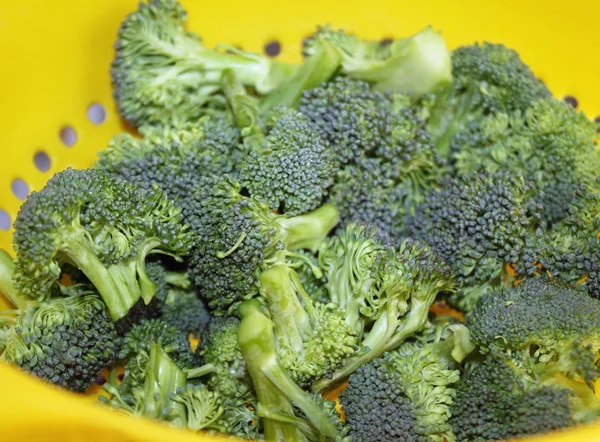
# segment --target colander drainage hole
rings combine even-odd
[[[11,189],[13,193],[18,199],[23,200],[26,198],[29,193],[29,188],[27,184],[24,180],[18,178],[14,180],[13,181],[11,185]]]
[[[69,126],[65,126],[59,131],[59,136],[63,144],[67,147],[72,147],[77,141],[77,134],[75,130],[71,127]]]
[[[281,50],[281,45],[279,41],[275,40],[274,40],[265,44],[264,49],[265,54],[271,57],[275,57],[280,54]]]
[[[1,209],[0,210],[0,230],[4,231],[8,231],[10,229],[11,221],[9,214],[5,211]]]
[[[106,116],[106,112],[104,106],[98,103],[93,103],[88,107],[87,112],[87,117],[91,123],[97,125],[102,124],[105,120]]]
[[[35,154],[33,159],[34,163],[38,170],[42,172],[46,172],[50,169],[51,163],[51,161],[47,153],[43,151],[40,151]]]
[[[569,104],[574,108],[576,109],[578,106],[578,101],[575,97],[568,95],[563,98],[564,101]]]

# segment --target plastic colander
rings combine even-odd
[[[24,198],[32,191],[40,189],[53,174],[69,166],[83,168],[91,165],[113,134],[127,129],[119,117],[112,99],[108,68],[113,55],[112,47],[121,20],[138,6],[136,0],[0,0],[0,7],[0,135],[0,248],[11,249],[12,223]],[[380,39],[411,35],[429,23],[441,30],[451,48],[479,40],[503,43],[518,50],[522,57],[547,84],[557,97],[567,97],[591,118],[600,116],[600,35],[598,31],[600,0],[505,0],[501,2],[466,0],[369,0],[280,2],[272,0],[213,2],[206,0],[182,0],[189,13],[189,28],[203,36],[208,46],[220,42],[298,62],[302,39],[314,30],[317,24],[331,23],[367,38]],[[0,441],[50,440],[55,441],[213,441],[226,439],[193,434],[105,409],[94,404],[99,388],[84,396],[61,391],[0,362]],[[550,442],[600,442],[600,425],[579,428],[531,439]],[[5,304],[0,298],[0,311]]]

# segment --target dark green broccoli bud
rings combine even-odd
[[[97,294],[62,298],[53,298],[38,305],[33,303],[23,309],[19,309],[17,317],[8,316],[0,317],[0,339],[3,350],[2,360],[15,365],[44,380],[77,392],[85,392],[94,382],[104,368],[116,362],[119,349],[119,339],[102,299]],[[0,286],[0,291],[8,296],[7,292]]]
[[[454,385],[458,382],[460,375],[457,364],[474,348],[468,341],[468,331],[464,325],[437,322],[402,344],[395,350],[385,354],[383,358],[374,360],[363,366],[350,376],[347,388],[341,393],[340,398],[350,430],[349,435],[354,442],[378,440],[436,441],[455,440],[449,423],[450,409],[455,393]]]
[[[579,184],[593,185],[600,169],[600,154],[595,143],[597,125],[567,103],[553,99],[539,100],[526,110],[510,114],[500,113],[473,122],[452,139],[451,148],[451,156],[458,174],[464,175],[482,171],[490,173],[507,170],[520,175],[535,183],[538,194],[536,198],[544,207],[542,215],[545,220],[554,223],[565,217],[574,194]]]
[[[145,304],[142,299],[138,300],[124,317],[116,321],[115,322],[115,328],[120,336],[122,336],[129,332],[134,325],[150,319],[156,319],[161,317],[163,309],[163,303],[156,297],[151,300],[149,304]]]
[[[162,310],[161,320],[183,332],[192,334],[199,337],[211,319],[211,316],[205,304],[199,297],[195,289],[185,290],[172,289],[163,305]]]
[[[305,213],[318,207],[323,202],[332,183],[335,168],[333,152],[301,113],[291,109],[277,108],[267,116],[267,130],[263,130],[259,121],[261,113],[257,104],[251,101],[232,74],[228,72],[224,77],[224,88],[233,109],[237,124],[243,134],[248,153],[241,165],[239,179],[241,184],[253,197],[257,197],[265,201],[271,209],[293,216]]]
[[[148,359],[151,342],[156,342],[176,365],[183,370],[190,369],[200,366],[199,362],[192,350],[186,333],[183,332],[159,319],[150,319],[137,324],[124,336],[119,358],[128,360],[122,385],[122,390],[128,392],[133,391],[143,383],[146,375],[145,369]]]
[[[326,285],[326,280],[324,276],[320,277],[315,276],[315,268],[318,268],[318,261],[312,253],[304,251],[299,251],[298,253],[302,258],[297,260],[297,266],[295,269],[301,285],[312,300],[326,305],[330,300],[329,294]],[[318,271],[316,275],[320,275]]]
[[[470,311],[483,294],[495,290],[503,284],[506,277],[506,264],[516,264],[521,262],[529,237],[535,234],[539,221],[541,207],[532,200],[533,186],[521,178],[505,174],[491,175],[475,175],[446,179],[438,189],[432,190],[410,222],[409,231],[412,236],[427,243],[443,257],[453,269],[462,287],[460,295],[451,298],[451,302],[464,311]]]
[[[260,293],[265,298],[273,323],[278,346],[278,358],[281,365],[295,382],[304,387],[317,380],[328,377],[343,365],[345,360],[355,354],[359,343],[358,334],[354,327],[346,322],[346,312],[334,304],[323,304],[313,301],[303,288],[296,272],[290,266],[279,264],[271,267],[260,275]]]
[[[241,305],[239,311],[242,317],[238,335],[238,341],[249,371],[257,397],[265,440],[308,441],[308,435],[319,434],[325,438],[333,438],[337,435],[336,425],[332,423],[330,415],[311,395],[300,388],[286,373],[277,361],[277,350],[272,321],[261,311],[263,307],[257,300],[248,300]],[[294,406],[300,409],[306,418],[297,417],[294,413]]]
[[[445,91],[438,92],[436,99],[428,100],[428,127],[434,138],[439,152],[444,156],[448,156],[450,139],[468,123],[486,115],[503,112],[523,111],[536,101],[550,97],[550,93],[546,87],[523,62],[517,52],[500,44],[483,43],[466,46],[454,50],[452,54],[452,71],[454,78],[454,84]]]
[[[150,0],[146,3],[139,3],[139,9],[128,16],[121,25],[115,46],[116,56],[112,63],[111,74],[114,90],[113,94],[122,116],[136,126],[155,125],[167,125],[174,122],[194,121],[203,115],[204,106],[220,88],[219,83],[223,70],[229,68],[233,70],[244,85],[252,86],[260,93],[267,93],[289,78],[296,71],[294,67],[254,54],[231,49],[229,54],[205,47],[198,36],[185,30],[186,13],[176,0]]]
[[[419,94],[431,91],[450,82],[452,78],[450,55],[445,42],[441,35],[429,27],[410,37],[396,40],[388,45],[382,46],[379,41],[364,41],[341,30],[335,30],[329,26],[318,28],[316,35],[306,40],[303,52],[307,55],[312,55],[315,51],[316,44],[321,40],[326,40],[337,53],[341,59],[341,72],[353,78],[371,83],[379,90],[390,90],[396,92],[414,92]]]
[[[149,254],[165,253],[178,258],[187,255],[191,246],[191,236],[187,225],[182,224],[181,210],[172,205],[163,193],[143,190],[132,184],[101,171],[92,169],[84,170],[68,169],[55,175],[41,191],[32,193],[22,206],[15,222],[14,246],[17,253],[14,278],[18,289],[28,296],[45,298],[61,276],[61,265],[67,262],[79,268],[94,286],[106,304],[113,320],[124,316],[140,297],[149,304],[157,289],[146,273],[145,260]]]
[[[586,422],[600,416],[600,402],[587,387],[581,388],[581,384],[565,378],[540,379],[526,353],[515,352],[511,357],[504,355],[489,356],[482,362],[472,367],[458,385],[454,402],[451,408],[452,416],[450,420],[458,441],[504,440],[537,433],[543,433],[570,426],[578,422]]]
[[[199,240],[190,260],[190,276],[209,306],[217,314],[234,310],[239,302],[258,293],[258,276],[262,267],[267,265],[279,253],[287,254],[296,249],[314,249],[338,222],[337,210],[329,203],[307,214],[290,218],[274,214],[265,203],[256,198],[242,196],[240,183],[230,177],[203,178],[186,204],[187,217],[195,234],[199,235]]]
[[[210,175],[234,174],[241,160],[240,137],[239,131],[224,118],[208,117],[197,122],[180,124],[173,127],[150,127],[142,129],[143,139],[136,138],[126,133],[113,138],[106,149],[100,153],[96,166],[137,185],[145,189],[153,189],[157,187],[162,190],[175,202],[182,200],[190,191],[199,177]]]
[[[390,246],[381,248],[375,235],[366,227],[352,226],[340,235],[339,240],[326,243],[319,252],[330,256],[321,262],[327,262],[328,287],[330,294],[337,290],[343,308],[345,303],[358,308],[359,315],[356,320],[364,323],[366,317],[371,328],[362,342],[358,352],[344,361],[344,365],[333,374],[312,384],[312,390],[316,392],[324,391],[342,380],[366,363],[397,347],[425,326],[429,310],[439,293],[451,293],[456,289],[453,274],[442,258],[427,245],[409,238],[405,240],[396,247]],[[349,252],[339,253],[347,248]],[[328,243],[332,249],[327,250]]]
[[[213,317],[202,334],[197,351],[202,364],[210,364],[214,365],[214,370],[209,376],[207,383],[212,390],[220,392],[225,397],[230,398],[229,401],[239,401],[247,398],[251,391],[252,385],[247,371],[246,364],[237,339],[240,320],[235,317]]]
[[[484,353],[502,351],[525,351],[534,358],[538,366],[545,365],[544,372],[557,371],[576,380],[582,378],[592,390],[600,374],[600,368],[595,365],[600,357],[600,301],[592,298],[582,291],[545,276],[528,278],[516,287],[504,290],[484,296],[468,317],[473,341],[480,346],[480,351]]]

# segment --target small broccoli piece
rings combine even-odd
[[[32,193],[22,206],[15,222],[14,246],[17,253],[14,278],[18,289],[30,297],[45,298],[61,276],[61,264],[68,263],[77,266],[92,283],[106,304],[110,314],[115,320],[124,316],[140,297],[149,304],[157,289],[146,273],[145,260],[149,254],[166,253],[178,258],[187,255],[191,246],[191,237],[187,225],[182,224],[181,211],[170,203],[164,193],[143,190],[132,184],[96,169],[82,170],[68,169],[55,175],[41,191]]]
[[[376,359],[361,367],[349,377],[348,386],[339,397],[346,416],[346,421],[350,429],[349,436],[354,442],[369,441],[435,441],[454,440],[452,429],[448,421],[450,417],[450,406],[455,395],[454,385],[458,382],[460,375],[458,364],[473,348],[467,341],[467,348],[463,347],[462,334],[468,334],[468,330],[462,324],[447,324],[440,322],[433,324],[380,359]]]
[[[451,410],[452,416],[450,420],[458,441],[504,440],[537,433],[542,433],[570,426],[576,423],[589,421],[600,416],[600,402],[587,387],[581,388],[583,384],[564,378],[540,379],[527,354],[516,352],[511,356],[504,354],[490,355],[482,362],[470,367],[465,376],[458,384],[455,398]]]
[[[150,0],[146,3],[140,3],[138,10],[130,14],[122,23],[117,37],[115,58],[112,63],[111,74],[114,90],[113,94],[122,116],[136,126],[155,125],[167,125],[174,122],[193,121],[203,115],[204,106],[220,88],[219,83],[223,69],[232,69],[244,85],[252,86],[260,93],[267,93],[289,78],[296,71],[294,67],[254,54],[231,49],[229,54],[205,47],[198,36],[185,30],[186,13],[176,0]]]
[[[191,289],[187,291],[181,290],[171,290],[163,306],[162,311],[161,320],[183,332],[187,333],[191,333],[197,337],[199,337],[211,319],[211,316],[205,304],[199,297],[195,289]]]
[[[343,366],[330,376],[312,383],[313,392],[325,391],[371,360],[397,347],[424,327],[427,319],[429,309],[439,293],[451,293],[456,289],[452,272],[441,257],[428,246],[410,238],[404,240],[396,247],[381,244],[381,240],[373,230],[359,225],[350,225],[344,232],[323,244],[319,252],[319,262],[323,265],[328,281],[327,287],[333,301],[346,311],[346,323],[360,330],[367,324],[371,327],[361,342],[359,351],[345,360]]]
[[[432,134],[439,152],[445,157],[449,154],[450,139],[470,122],[487,115],[503,112],[525,111],[531,104],[541,99],[550,97],[550,93],[546,87],[523,62],[517,52],[500,44],[483,43],[458,48],[452,52],[452,71],[454,79],[452,86],[444,91],[437,92],[435,98],[428,97],[421,104],[425,103],[429,130]]]
[[[314,249],[338,222],[338,212],[332,205],[326,204],[312,212],[300,216],[290,217],[273,214],[265,203],[256,198],[242,196],[240,183],[230,177],[203,178],[193,193],[193,197],[186,202],[189,221],[194,232],[200,237],[190,259],[190,277],[198,287],[201,295],[216,315],[234,311],[239,302],[258,293],[258,277],[262,268],[278,255],[286,255],[297,249]]]
[[[199,362],[192,350],[186,333],[183,332],[159,319],[150,319],[135,325],[130,330],[123,338],[122,347],[119,354],[119,358],[128,360],[122,386],[123,391],[130,392],[143,384],[146,374],[145,370],[151,342],[156,342],[175,364],[182,370],[189,370],[200,366]]]
[[[333,176],[335,168],[333,152],[301,113],[291,109],[277,108],[266,118],[270,120],[266,132],[260,125],[261,114],[258,105],[250,100],[232,73],[228,72],[224,77],[224,88],[232,107],[238,125],[243,135],[248,152],[240,167],[239,179],[241,184],[253,197],[257,197],[265,201],[271,209],[293,216],[308,212],[318,207],[327,195],[327,191],[333,182]]]
[[[600,302],[588,296],[582,291],[545,276],[540,276],[527,279],[516,287],[484,296],[468,317],[469,326],[471,330],[473,342],[479,345],[482,353],[525,351],[534,358],[539,370],[543,364],[545,372],[557,371],[575,380],[583,379],[592,390],[600,374],[600,368],[596,365],[600,357]]]
[[[210,391],[205,385],[188,385],[169,397],[169,400],[177,405],[167,412],[167,419],[173,424],[185,427],[191,430],[196,431],[219,428],[216,424],[222,416],[225,409],[222,403],[222,397],[217,393]]]
[[[374,84],[375,88],[383,91],[425,93],[436,89],[451,82],[452,78],[450,55],[445,42],[441,35],[429,27],[410,37],[396,40],[388,45],[382,46],[379,41],[364,41],[341,30],[334,30],[331,26],[319,27],[315,36],[305,40],[304,53],[310,55],[314,54],[321,40],[326,40],[341,59],[341,72],[353,78]]]
[[[518,174],[535,183],[538,194],[536,198],[544,207],[542,214],[544,220],[553,223],[561,220],[566,214],[579,184],[593,185],[600,169],[600,152],[595,144],[597,125],[567,103],[552,98],[535,102],[526,110],[511,114],[499,113],[473,122],[451,140],[451,156],[458,174],[462,175],[480,172],[496,173],[503,170],[509,170],[514,174]]]
[[[315,269],[319,267],[317,258],[312,253],[304,251],[299,251],[298,253],[302,258],[297,260],[297,266],[295,269],[301,285],[313,301],[326,304],[330,301],[329,294],[326,285],[326,279],[321,275],[319,271],[316,272],[319,277],[315,276]]]
[[[152,189],[156,187],[162,190],[175,202],[181,201],[190,191],[199,177],[209,175],[235,174],[243,152],[239,149],[240,139],[239,131],[223,117],[204,117],[199,122],[179,124],[173,127],[149,127],[142,130],[143,138],[139,139],[125,133],[114,137],[105,150],[100,152],[96,167],[105,170],[145,189]]]
[[[252,385],[247,370],[246,364],[237,339],[240,321],[235,317],[213,317],[202,334],[197,351],[198,356],[203,364],[210,364],[214,365],[214,370],[209,376],[207,384],[212,390],[220,392],[230,402],[244,402],[251,394]]]
[[[17,290],[12,283],[11,276],[14,270],[13,260],[4,250],[0,250],[0,292],[10,300],[18,309],[4,312],[0,317],[0,351],[3,350],[1,359],[22,369],[44,380],[77,392],[84,392],[95,382],[97,377],[104,368],[116,362],[120,343],[113,324],[102,300],[94,291],[92,287],[88,287],[85,294],[79,296],[55,297],[40,304],[30,301]]]
[[[326,438],[333,438],[337,435],[336,425],[331,422],[331,416],[311,395],[300,388],[286,373],[278,362],[273,322],[261,312],[262,306],[258,300],[248,300],[241,305],[239,311],[242,317],[238,334],[238,341],[245,360],[257,395],[265,440],[308,441],[310,435],[317,433]],[[300,409],[306,418],[297,417],[294,413],[294,406]]]
[[[220,418],[215,424],[221,433],[225,433],[238,438],[245,439],[257,440],[262,438],[260,420],[256,412],[255,405],[245,403],[237,406],[227,406]]]
[[[353,221],[373,224],[398,239],[402,237],[404,224],[404,215],[413,212],[416,205],[422,201],[425,193],[438,181],[444,170],[444,163],[437,153],[423,121],[411,108],[396,109],[392,97],[372,90],[367,83],[341,78],[332,82],[304,93],[299,108],[315,126],[336,152],[336,156],[342,166],[336,175],[334,185],[330,191],[330,200],[339,209],[343,224]]]
[[[508,174],[476,175],[446,179],[438,189],[433,189],[410,221],[409,234],[427,243],[443,257],[453,269],[462,287],[460,294],[449,300],[463,311],[470,311],[483,294],[494,290],[506,283],[506,265],[521,263],[529,240],[537,232],[541,208],[533,200],[533,186],[522,179]]]

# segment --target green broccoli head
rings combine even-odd
[[[161,319],[168,324],[175,327],[185,333],[191,333],[195,336],[199,337],[211,319],[211,316],[206,305],[199,297],[195,289],[184,290],[180,289],[172,289],[163,305]]]
[[[308,214],[292,217],[277,215],[270,210],[267,204],[257,198],[242,196],[240,183],[232,178],[225,176],[202,179],[185,207],[191,226],[200,239],[192,254],[190,262],[190,275],[208,304],[217,314],[234,310],[241,300],[251,297],[258,292],[258,277],[262,268],[272,263],[290,251],[303,248],[314,249],[338,222],[338,212],[332,205],[326,204]]]
[[[596,124],[586,118],[584,114],[577,111],[568,103],[550,98],[535,102],[525,110],[509,114],[499,113],[473,122],[451,140],[451,156],[458,174],[462,175],[480,172],[496,173],[503,170],[509,170],[513,173],[521,175],[535,183],[538,194],[536,198],[543,206],[542,218],[551,223],[556,223],[566,216],[574,194],[580,184],[590,185],[594,183],[600,167],[600,152],[595,144],[596,132]]]
[[[272,126],[260,147],[250,150],[241,166],[239,179],[243,187],[247,189],[251,195],[263,199],[271,209],[293,216],[309,212],[322,204],[333,181],[334,170],[334,160],[333,153],[315,130],[309,125],[304,116],[296,111],[291,111],[280,116]]]
[[[145,189],[152,189],[156,187],[162,190],[175,202],[182,200],[190,191],[199,177],[210,175],[233,174],[241,160],[240,139],[239,131],[224,118],[216,117],[206,117],[195,123],[185,123],[174,126],[147,127],[142,130],[144,139],[135,138],[127,133],[114,137],[105,150],[101,152],[96,166],[137,185]]]
[[[523,62],[517,52],[500,44],[482,43],[459,48],[452,52],[452,70],[454,78],[453,86],[444,91],[438,91],[434,99],[426,99],[421,102],[427,109],[429,130],[432,134],[439,152],[444,156],[448,156],[451,137],[463,129],[465,125],[486,115],[502,112],[523,111],[538,100],[550,97],[550,93],[546,87]]]
[[[446,179],[438,189],[432,190],[410,223],[409,230],[414,237],[427,243],[445,258],[463,285],[461,296],[452,297],[453,302],[465,311],[471,310],[481,295],[502,285],[506,272],[505,265],[521,263],[530,236],[534,234],[538,226],[541,208],[532,198],[533,186],[519,177],[504,173],[493,175],[480,174]]]
[[[592,411],[585,411],[580,401],[578,387],[569,388],[571,383],[546,383],[539,380],[527,355],[515,352],[512,357],[505,355],[487,356],[484,361],[470,368],[457,387],[456,396],[451,407],[452,416],[450,420],[458,441],[503,440],[538,433],[543,433],[570,426],[578,422],[587,420],[590,416],[599,412],[598,399],[593,397],[593,393],[584,393],[583,398]]]
[[[235,317],[213,317],[201,336],[200,343],[197,352],[203,364],[211,364],[215,367],[208,379],[208,386],[212,389],[219,392],[230,401],[239,401],[248,398],[252,388],[245,362],[237,338],[240,320]]]
[[[219,83],[223,70],[230,68],[234,70],[244,85],[253,86],[261,93],[266,93],[288,78],[293,73],[294,68],[254,54],[237,51],[230,53],[221,52],[205,47],[198,36],[185,30],[186,13],[176,0],[150,0],[146,3],[140,3],[138,10],[130,14],[121,25],[115,46],[116,54],[111,67],[111,74],[115,98],[122,116],[136,126],[157,125],[166,125],[176,122],[192,121],[202,116],[203,107],[220,88]]]
[[[516,287],[504,290],[484,296],[468,318],[473,341],[480,346],[481,352],[514,351],[525,350],[533,356],[538,363],[546,365],[545,371],[557,371],[575,379],[583,378],[591,388],[600,375],[600,368],[596,366],[600,349],[600,302],[588,296],[585,292],[569,286],[562,282],[541,276],[528,278]]]
[[[104,368],[116,362],[119,349],[119,339],[102,299],[95,294],[61,298],[53,298],[39,305],[33,304],[21,311],[17,318],[0,318],[6,326],[1,334],[5,347],[1,358],[44,380],[78,392],[85,392],[94,382]]]
[[[106,304],[114,320],[124,316],[140,297],[148,304],[155,293],[155,285],[149,278],[145,269],[145,259],[150,254],[165,253],[179,258],[188,254],[193,239],[187,226],[182,223],[181,210],[175,207],[162,192],[148,191],[101,171],[92,169],[82,170],[68,169],[55,175],[42,190],[31,194],[22,206],[15,222],[14,246],[17,253],[14,278],[18,289],[30,297],[44,297],[61,277],[61,265],[68,262],[80,269],[96,288]]]

